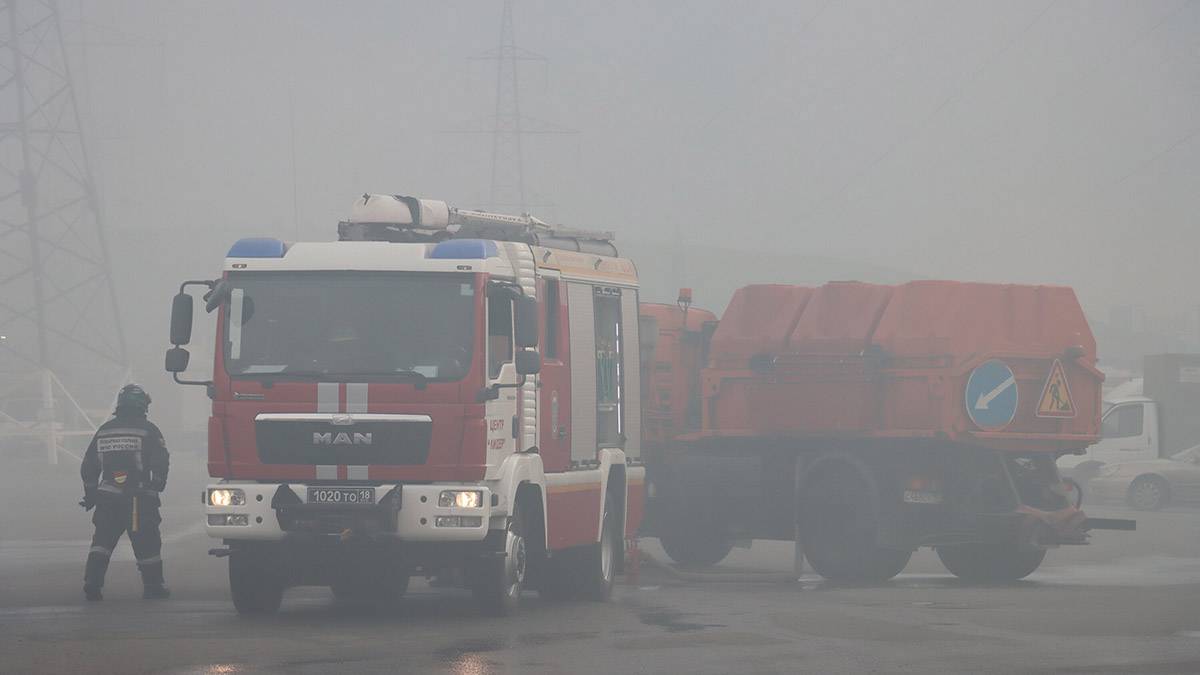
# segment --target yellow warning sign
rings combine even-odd
[[[1068,381],[1062,364],[1057,358],[1053,363],[1038,404],[1036,413],[1038,417],[1061,418],[1072,418],[1077,414],[1070,391]]]

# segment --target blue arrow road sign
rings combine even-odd
[[[968,415],[975,424],[984,430],[998,430],[1004,428],[1013,420],[1016,410],[1018,398],[1017,386],[1013,372],[1002,360],[989,360],[973,370],[968,380],[965,390],[965,404]]]

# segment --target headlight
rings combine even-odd
[[[208,503],[212,506],[224,507],[229,506],[239,506],[245,504],[245,495],[243,489],[233,489],[217,488],[215,489],[210,489]]]
[[[482,507],[482,491],[474,490],[465,491],[459,490],[447,490],[440,493],[438,503],[439,507],[478,508]]]

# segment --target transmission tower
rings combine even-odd
[[[494,112],[492,116],[449,130],[453,133],[491,134],[492,138],[492,156],[489,207],[500,210],[515,208],[524,213],[529,205],[524,176],[522,137],[527,135],[574,134],[575,130],[521,113],[518,62],[525,61],[548,62],[544,56],[516,46],[515,42],[512,0],[504,0],[501,13],[499,46],[469,58],[474,61],[494,61],[496,65],[496,91]]]
[[[0,379],[0,441],[24,434],[42,438],[50,461],[56,462],[62,436],[89,434],[95,427],[88,412],[107,404],[113,382],[128,375],[128,361],[95,181],[91,171],[71,73],[62,36],[61,19],[56,0],[4,0],[0,2]],[[30,419],[30,398],[36,402]]]

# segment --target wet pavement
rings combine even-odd
[[[86,521],[41,539],[26,532],[0,540],[0,672],[151,673],[629,673],[962,672],[1200,673],[1200,511],[1178,509],[1140,515],[1138,532],[1097,532],[1095,545],[1052,551],[1044,567],[1026,581],[1002,587],[970,586],[950,578],[930,551],[919,551],[903,576],[877,586],[837,586],[808,573],[797,581],[778,581],[792,565],[790,544],[762,542],[747,550],[736,550],[722,566],[720,583],[684,579],[647,566],[636,583],[622,583],[609,603],[549,602],[527,592],[521,614],[504,620],[479,615],[468,593],[416,583],[397,607],[379,613],[350,611],[334,604],[328,589],[308,588],[290,590],[278,617],[238,618],[228,600],[224,562],[205,555],[211,544],[194,525],[199,509],[181,500],[166,510],[167,575],[176,597],[166,602],[142,602],[132,557],[120,554],[113,563],[104,603],[84,604],[79,589],[86,544]],[[1122,509],[1094,509],[1096,516],[1129,517]],[[645,550],[662,557],[655,541],[648,540]]]

